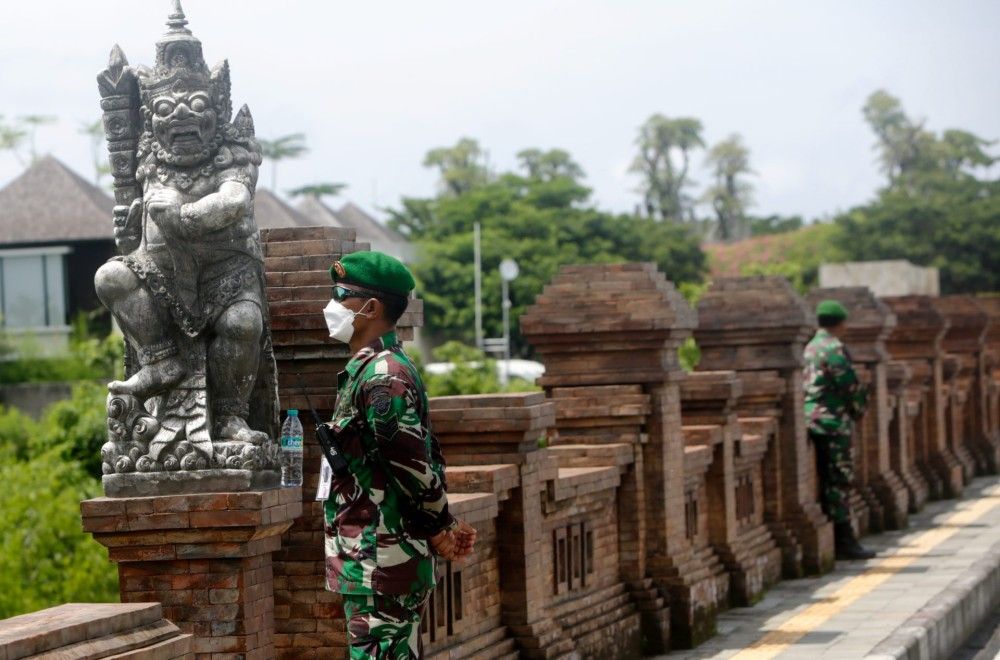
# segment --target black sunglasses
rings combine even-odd
[[[342,302],[349,298],[371,298],[375,297],[371,293],[351,289],[338,285],[332,287],[332,296],[335,301]]]

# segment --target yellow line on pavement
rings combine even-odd
[[[733,660],[761,660],[773,658],[790,646],[903,569],[927,553],[933,548],[997,506],[1000,487],[994,487],[984,493],[981,498],[970,502],[968,506],[959,510],[933,528],[921,534],[903,548],[905,554],[897,553],[876,563],[865,572],[850,580],[830,597],[808,607],[765,635],[752,645],[733,656]]]

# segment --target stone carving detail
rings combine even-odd
[[[98,82],[115,189],[114,234],[119,254],[99,269],[94,280],[98,295],[117,320],[126,338],[126,379],[109,383],[108,410],[109,439],[102,449],[106,491],[110,475],[228,469],[273,473],[279,467],[280,451],[274,439],[277,429],[276,376],[264,295],[263,259],[253,209],[261,152],[247,105],[232,117],[229,64],[225,61],[210,69],[206,66],[200,41],[191,34],[179,0],[174,0],[167,32],[157,44],[155,67],[131,67],[117,44]]]

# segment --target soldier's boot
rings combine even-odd
[[[850,522],[843,522],[834,524],[835,540],[835,548],[836,558],[840,560],[865,560],[874,558],[878,554],[863,547],[856,538]]]

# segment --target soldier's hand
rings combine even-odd
[[[458,525],[453,532],[456,543],[456,554],[459,559],[463,558],[472,553],[477,536],[477,530],[463,520],[459,519]]]
[[[454,533],[451,529],[447,529],[430,538],[430,543],[433,551],[439,556],[446,560],[451,561],[457,557],[456,552],[457,545]]]

